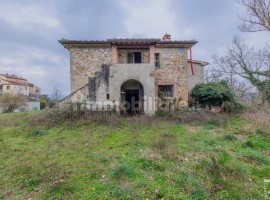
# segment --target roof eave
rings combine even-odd
[[[72,47],[81,47],[96,46],[100,46],[104,47],[105,46],[109,47],[112,45],[131,45],[129,44],[136,45],[155,45],[158,47],[163,47],[182,48],[190,48],[194,46],[194,45],[198,43],[199,42],[195,40],[189,41],[163,41],[156,39],[109,39],[106,41],[83,41],[69,40],[61,39],[63,40],[58,40],[58,42],[68,49]]]
[[[198,41],[194,40],[190,41],[161,41],[157,43],[157,46],[175,47],[184,48],[190,48],[194,46],[194,45],[198,43]]]
[[[196,60],[192,60],[192,61],[194,64],[198,64],[203,67],[209,65],[209,63],[204,61]],[[191,60],[189,59],[188,58],[188,62],[191,63]]]
[[[67,40],[59,40],[57,41],[65,47],[65,48],[69,49],[73,47],[84,47],[95,46],[110,47],[111,45],[111,44],[105,41],[83,41]]]

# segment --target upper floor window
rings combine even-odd
[[[160,96],[165,97],[173,97],[173,85],[160,85],[158,86],[159,94]]]
[[[159,53],[155,53],[155,66],[156,68],[160,68],[160,54]]]
[[[142,53],[140,52],[128,52],[128,56],[127,54],[128,58],[127,59],[128,63],[142,63]]]
[[[10,86],[6,86],[6,89],[9,90],[10,88]]]

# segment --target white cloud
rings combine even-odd
[[[13,65],[14,66],[18,66],[24,64],[28,64],[32,62],[50,62],[55,64],[59,64],[60,63],[62,58],[58,55],[54,55],[51,51],[35,47],[36,46],[29,46],[13,45],[13,51],[7,52],[2,52],[1,57],[2,55],[0,62],[0,66],[9,66]]]
[[[150,37],[161,38],[166,32],[173,35],[177,35],[178,31],[176,26],[174,22],[175,18],[175,15],[170,9],[169,1],[163,0],[148,0],[150,1],[134,0],[132,1],[120,0],[122,8],[125,13],[125,19],[124,19],[128,34],[126,37]]]
[[[65,31],[61,23],[57,18],[54,13],[54,9],[43,5],[33,4],[16,4],[8,2],[4,2],[6,3],[1,3],[0,10],[0,22],[1,20],[10,25],[18,29],[23,30],[32,31],[42,33],[46,30],[46,34],[48,34],[48,31],[51,30]]]
[[[270,44],[270,41],[269,32],[258,32],[256,33],[248,33],[242,34],[244,38],[245,38],[247,43],[252,46],[253,46],[258,49],[260,48],[264,48],[266,47],[266,43],[269,44]]]
[[[5,54],[1,54],[0,65],[0,73],[13,73],[28,79],[29,82],[32,82],[42,88],[42,93],[47,94],[52,91],[53,85],[64,88],[63,94],[68,94],[69,92],[68,86],[69,78],[69,65],[67,60],[62,57],[58,55],[54,55],[54,53],[47,50],[40,49],[36,47],[27,46],[29,47],[14,46],[14,50]],[[61,75],[65,78],[60,78]]]

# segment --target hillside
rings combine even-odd
[[[18,114],[0,114],[0,199],[210,199],[262,199],[264,195],[264,178],[270,178],[270,133],[253,125],[253,122],[238,116],[224,116],[217,114],[183,113],[182,120],[165,116],[156,118],[140,117],[133,117],[125,118],[114,116],[107,116],[98,120],[68,118],[65,122],[61,121],[52,123],[46,123],[50,116],[46,117],[46,113],[22,113]]]

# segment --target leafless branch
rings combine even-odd
[[[270,31],[270,0],[237,0],[238,3],[246,8],[247,12],[247,16],[239,16],[239,19],[243,22],[239,25],[239,29],[244,32],[253,32],[266,31]]]
[[[242,100],[248,94],[252,92],[254,93],[254,87],[259,91],[263,92],[265,90],[266,82],[270,76],[270,53],[269,49],[265,49],[257,51],[253,48],[249,47],[244,40],[237,37],[235,37],[231,46],[228,47],[226,53],[223,57],[214,56],[214,65],[211,72],[219,74],[219,79],[226,80],[236,93],[237,96]]]

